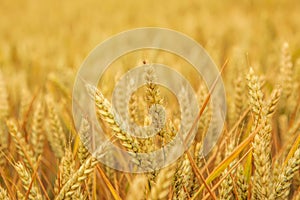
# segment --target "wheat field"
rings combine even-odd
[[[177,0],[153,1],[143,0],[139,1],[55,0],[0,0],[0,199],[58,200],[67,199],[125,199],[132,200],[153,199],[262,199],[266,200],[285,199],[300,200],[300,12],[300,5],[298,0],[275,0],[207,1],[201,0],[181,1]],[[148,49],[128,54],[113,62],[97,86],[86,88],[94,102],[98,122],[103,128],[105,136],[109,137],[119,147],[131,153],[133,163],[138,166],[142,164],[137,154],[151,152],[164,147],[172,141],[180,127],[182,113],[188,117],[194,110],[183,90],[183,109],[180,111],[177,97],[165,87],[155,84],[156,70],[148,67],[142,75],[146,83],[131,95],[128,104],[123,106],[124,112],[129,112],[130,120],[139,125],[159,124],[164,116],[159,106],[166,107],[166,122],[156,136],[148,139],[137,139],[125,132],[111,108],[112,91],[118,79],[133,66],[149,63],[162,63],[171,66],[186,77],[197,94],[197,100],[203,110],[197,124],[196,137],[186,152],[173,163],[163,168],[144,173],[131,173],[119,171],[99,162],[98,158],[113,162],[105,143],[101,145],[98,152],[91,154],[86,145],[94,141],[90,135],[93,130],[93,123],[82,113],[81,126],[77,130],[72,116],[72,93],[76,74],[84,60],[95,46],[113,35],[126,30],[143,27],[159,27],[171,29],[184,33],[202,45],[220,70],[226,92],[226,105],[225,122],[221,135],[213,149],[206,156],[200,153],[211,119],[213,107],[209,103],[211,91],[188,63],[169,53],[162,52],[156,53]],[[184,124],[193,123],[195,119],[188,119]],[[150,116],[151,109],[156,115]]]

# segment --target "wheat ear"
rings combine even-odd
[[[94,98],[97,109],[96,111],[98,118],[105,121],[113,131],[115,136],[119,139],[121,143],[131,154],[133,158],[133,162],[139,165],[140,165],[140,161],[138,158],[137,154],[139,150],[137,141],[130,135],[123,131],[120,126],[115,119],[110,103],[107,101],[99,90],[93,86],[89,85],[86,85],[88,91],[92,98]]]
[[[90,175],[93,172],[94,168],[98,162],[97,158],[98,159],[102,158],[105,154],[107,150],[107,144],[105,143],[96,150],[94,156],[91,156],[85,160],[85,161],[80,167],[69,179],[61,189],[59,193],[55,198],[55,200],[60,200],[71,199],[71,196],[75,194],[78,190],[80,187],[82,182],[86,180]]]
[[[79,142],[78,152],[78,156],[80,163],[82,163],[88,158],[90,154],[86,146],[89,145],[90,139],[90,126],[88,120],[86,118],[82,118],[82,119],[79,131],[79,135],[81,140]]]
[[[254,124],[252,128],[253,130],[260,125],[263,127],[259,131],[255,136],[252,144],[254,149],[253,152],[255,170],[254,173],[253,194],[253,198],[265,199],[269,199],[271,195],[272,188],[271,175],[271,149],[270,145],[271,133],[271,126],[267,117],[267,110],[264,104],[263,99],[263,94],[261,90],[261,85],[258,77],[254,73],[253,69],[251,68],[249,73],[247,76],[249,90],[250,102],[251,107],[254,114]]]
[[[67,181],[68,181],[75,171],[75,164],[74,160],[73,155],[70,148],[65,148],[65,154],[62,158],[59,167],[59,176],[56,181],[56,185],[54,189],[56,194],[58,194],[61,187],[63,187]]]
[[[294,154],[292,158],[290,158],[287,164],[288,165],[283,166],[283,167],[280,174],[279,172],[279,176],[274,184],[274,191],[275,199],[282,199],[280,200],[288,199],[288,198],[290,191],[291,182],[293,178],[296,171],[299,170],[300,160],[300,148],[298,148]]]
[[[0,199],[3,200],[10,200],[10,198],[9,198],[6,190],[0,186]]]
[[[272,92],[271,99],[268,104],[267,107],[267,115],[271,115],[274,114],[275,111],[281,95],[281,89],[277,88]]]
[[[186,154],[177,162],[178,164],[174,177],[175,177],[174,190],[175,194],[177,199],[186,199],[187,197],[187,193],[191,192],[189,190],[188,192],[190,180],[192,179],[192,172],[190,163]]]
[[[47,132],[47,138],[54,153],[57,158],[62,158],[64,154],[64,150],[66,146],[66,140],[64,132],[59,118],[52,99],[49,97],[47,100],[48,111],[49,115],[49,122],[48,126],[49,130]]]
[[[40,192],[38,187],[37,186],[34,181],[33,181],[31,176],[32,176],[26,168],[22,163],[18,162],[19,163],[15,164],[16,171],[17,171],[23,184],[23,188],[27,191],[30,190],[29,192],[28,199],[31,200],[42,200],[43,198]]]
[[[171,166],[164,168],[160,171],[156,178],[156,182],[152,185],[150,197],[151,200],[166,199],[167,199],[170,189],[171,186],[173,181],[173,177],[175,172],[175,165],[171,165]]]
[[[145,75],[144,77],[146,81],[146,93],[145,98],[147,103],[149,107],[154,104],[161,104],[163,103],[163,99],[160,94],[160,91],[157,84],[154,83],[155,79],[156,79],[155,70],[153,66],[148,66],[145,71]]]
[[[34,157],[34,152],[31,148],[31,147],[26,141],[24,137],[20,131],[18,129],[15,121],[13,120],[8,120],[7,123],[8,128],[11,135],[17,148],[17,150],[18,154],[22,157],[25,164],[27,168],[31,171],[33,171],[35,165],[37,160],[36,159],[35,155]]]
[[[134,179],[130,187],[126,197],[126,200],[144,200],[145,198],[145,189],[146,191],[148,180],[147,182],[147,177],[143,175],[137,175]]]
[[[239,165],[237,170],[236,179],[237,190],[238,194],[238,198],[242,200],[246,200],[248,196],[248,186],[249,188],[244,172],[243,167],[240,165]]]
[[[281,84],[283,88],[283,96],[284,98],[288,98],[292,93],[293,85],[293,81],[292,77],[293,73],[293,65],[291,61],[291,56],[289,52],[289,45],[286,41],[282,46],[281,52],[282,50],[281,61],[281,66],[280,70],[281,78],[280,76],[281,82]]]
[[[42,102],[40,100],[37,105],[35,109],[35,111],[33,115],[32,129],[31,134],[31,143],[33,147],[33,149],[35,153],[36,158],[43,153],[44,143],[45,136],[44,133],[44,123],[45,112],[44,107]]]

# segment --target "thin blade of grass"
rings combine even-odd
[[[299,146],[300,142],[300,135],[299,133],[295,141],[288,154],[283,164],[285,166],[290,159],[292,157]]]
[[[115,200],[122,200],[122,198],[121,198],[113,187],[111,183],[110,182],[101,168],[97,165],[97,170],[100,174],[108,188],[113,196]]]
[[[216,183],[212,189],[213,191],[217,189],[224,179],[229,175],[230,175],[231,172],[238,167],[238,166],[245,157],[251,155],[252,153],[253,147],[252,147],[237,161],[238,162],[234,164],[228,171],[218,182],[219,183]],[[210,196],[206,195],[203,199],[204,200],[208,198]]]
[[[213,170],[206,180],[206,183],[209,184],[216,178],[228,167],[231,162],[239,156],[239,155],[247,146],[251,142],[255,135],[261,128],[263,126],[259,126],[254,132],[250,134],[248,138],[245,140],[238,146],[234,149],[230,156],[229,156],[225,159],[217,166],[215,170]],[[192,199],[196,198],[204,188],[204,184],[202,184],[198,191],[197,191]]]

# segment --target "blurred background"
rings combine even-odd
[[[41,1],[35,0],[0,0],[0,63],[2,69],[11,66],[16,70],[22,68],[43,67],[51,69],[55,68],[66,67],[77,69],[87,55],[95,46],[109,37],[122,31],[139,27],[151,26],[169,28],[184,33],[193,38],[203,45],[219,66],[227,57],[233,62],[245,62],[245,52],[249,52],[250,61],[272,68],[276,61],[276,53],[274,58],[273,52],[279,51],[284,40],[290,43],[293,58],[300,54],[300,39],[299,35],[300,23],[300,3],[296,0],[272,0],[262,1],[258,0],[226,1],[219,1],[215,0],[209,1],[198,0],[178,1],[169,0],[161,1],[138,1],[132,0],[122,1],[110,0],[112,1],[89,0],[84,1],[72,0],[61,1],[57,0],[45,0]]]
[[[53,90],[61,89],[65,95],[71,96],[72,89],[75,75],[84,60],[95,46],[112,36],[125,30],[142,27],[159,27],[173,29],[191,37],[201,44],[219,68],[228,59],[229,63],[222,75],[226,88],[230,88],[237,76],[244,76],[251,65],[258,73],[269,74],[265,78],[270,87],[278,82],[273,78],[278,74],[282,57],[281,49],[284,42],[289,42],[289,49],[295,69],[296,74],[300,74],[300,63],[295,59],[300,57],[300,3],[296,0],[274,0],[262,1],[258,0],[224,1],[213,0],[209,1],[200,0],[176,1],[171,0],[159,1],[134,0],[120,1],[113,0],[109,1],[89,0],[83,1],[75,0],[45,0],[41,1],[35,0],[0,0],[0,69],[9,83],[8,87],[12,92],[10,100],[18,104],[20,90],[25,90],[28,86],[35,94],[39,90],[44,88],[49,81],[55,84]],[[131,63],[135,64],[143,60],[149,60],[146,54],[135,54]],[[117,74],[112,71],[112,75],[120,75],[120,70]],[[113,69],[118,70],[119,64]],[[166,63],[172,66],[174,63]],[[105,80],[113,80],[109,77]],[[228,95],[229,102],[231,97]]]

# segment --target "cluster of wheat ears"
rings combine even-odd
[[[225,1],[211,0],[166,0],[162,1],[132,0],[121,1],[77,0],[0,0],[0,200],[20,199],[41,200],[83,199],[92,200],[127,199],[131,200],[152,199],[261,199],[269,200],[284,199],[300,200],[300,23],[299,0],[229,0]],[[130,53],[110,64],[97,86],[88,85],[85,89],[94,105],[97,119],[104,132],[97,132],[93,121],[83,112],[80,121],[74,122],[72,112],[72,93],[76,73],[90,51],[98,44],[113,35],[129,29],[148,26],[171,28],[188,35],[201,44],[219,67],[229,59],[221,74],[225,86],[227,111],[223,130],[215,145],[207,155],[202,155],[203,141],[207,136],[217,135],[212,116],[215,108],[210,104],[210,90],[189,63],[167,52],[153,52],[148,49]],[[151,125],[158,134],[146,139],[138,139],[124,129],[113,108],[112,91],[120,77],[135,66],[142,65],[144,60],[148,63],[160,63],[171,67],[188,80],[195,94],[199,108],[203,107],[196,129],[197,133],[188,150],[171,164],[159,169],[153,168],[158,158],[140,159],[140,153],[149,153],[170,145],[180,129],[184,130],[196,121],[193,114],[196,109],[192,107],[186,89],[186,85],[182,85],[181,92],[175,95],[167,88],[154,83],[158,77],[156,68],[147,67],[142,77],[146,84],[133,92],[127,104],[123,97],[134,82],[123,86],[117,96],[120,112],[129,114],[130,122],[142,127]],[[146,173],[129,173],[116,170],[100,162],[113,163],[115,158],[106,144],[98,144],[93,136],[104,136],[116,146],[130,153],[130,159],[125,162],[149,172]],[[88,149],[96,150],[91,154]]]
[[[206,156],[201,155],[201,150],[211,117],[211,107],[208,106],[209,94],[204,85],[199,86],[200,102],[205,108],[200,118],[195,139],[187,151],[174,163],[161,169],[155,169],[151,172],[140,174],[119,172],[102,164],[97,160],[107,154],[106,144],[102,144],[92,156],[86,147],[94,139],[90,137],[93,126],[89,119],[83,115],[80,129],[76,132],[72,118],[70,93],[61,79],[51,73],[45,87],[35,92],[24,84],[20,90],[16,91],[9,87],[9,76],[1,71],[0,78],[1,143],[0,170],[1,178],[0,199],[149,199],[300,199],[300,176],[299,172],[300,156],[300,108],[299,81],[293,73],[298,63],[293,63],[290,57],[288,43],[283,43],[280,67],[280,77],[276,85],[270,86],[264,76],[259,76],[251,66],[246,73],[238,76],[233,84],[226,123],[221,138],[210,153]],[[131,153],[132,159],[128,161],[141,166],[141,161],[136,154],[150,152],[162,147],[171,142],[180,127],[178,114],[175,110],[155,136],[147,139],[138,139],[125,132],[117,121],[110,102],[97,87],[87,85],[87,90],[95,103],[96,113],[106,135],[114,139],[116,145]],[[155,68],[147,67],[144,76],[146,85],[141,88],[142,92],[132,94],[129,101],[128,112],[132,121],[140,125],[154,124],[158,126],[164,116],[159,106],[173,103],[164,94],[160,85],[155,84]],[[181,105],[184,116],[190,116],[191,109],[183,88],[179,96],[185,103]],[[150,118],[147,114],[149,110],[155,111]],[[193,119],[188,118],[185,123],[193,123]],[[110,155],[105,159],[111,159]],[[269,92],[269,88],[274,88]]]

